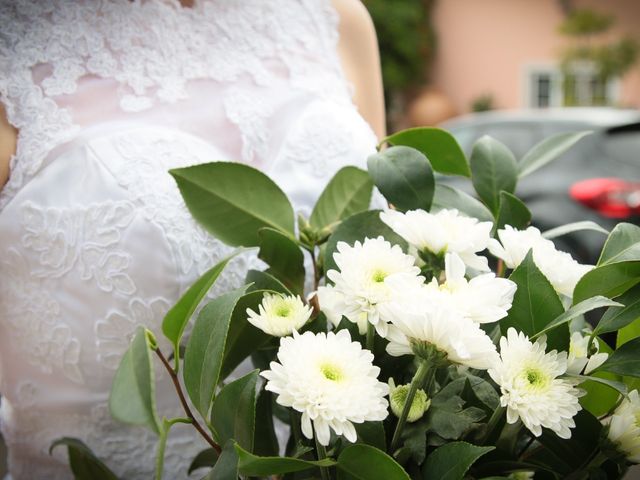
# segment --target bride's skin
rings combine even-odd
[[[360,0],[331,0],[340,17],[338,51],[346,77],[354,87],[354,102],[363,118],[369,123],[378,138],[383,138],[385,134],[385,115],[380,64],[376,35],[372,21],[366,9]],[[8,123],[4,109],[0,103],[0,187],[5,184],[9,175],[9,164],[11,156],[15,153],[18,131]],[[184,7],[192,7],[195,0],[179,0]]]

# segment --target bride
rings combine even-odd
[[[157,331],[164,315],[184,290],[229,250],[193,223],[168,172],[170,168],[223,159],[245,162],[269,174],[291,198],[297,210],[308,213],[327,180],[344,164],[362,165],[383,132],[384,118],[375,34],[365,9],[358,0],[0,0],[0,186],[0,344],[0,420],[9,455],[11,479],[70,479],[64,448],[47,453],[52,440],[62,436],[79,437],[123,479],[146,479],[152,476],[155,438],[145,430],[112,422],[106,404],[114,371],[138,324]],[[171,432],[166,463],[167,478],[187,478],[188,459],[203,447],[187,428]],[[227,289],[240,283],[255,258],[243,257],[230,266],[216,288]],[[168,388],[158,387],[158,410],[168,415],[178,407]]]

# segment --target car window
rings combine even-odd
[[[503,143],[512,151],[518,160],[536,143],[540,140],[539,128],[536,125],[528,123],[505,123],[501,124],[486,125],[478,127],[477,133],[478,138],[483,135],[489,135]]]
[[[460,127],[449,130],[450,132],[456,139],[458,143],[464,152],[468,155],[470,154],[473,144],[478,137],[476,133],[476,129],[473,127]]]
[[[632,131],[628,132],[620,132],[606,135],[603,148],[607,155],[607,156],[616,160],[634,165],[640,165],[640,131]]]

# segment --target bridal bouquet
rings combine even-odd
[[[632,463],[640,462],[640,294],[640,227],[621,222],[611,233],[588,221],[541,232],[532,225],[529,209],[515,194],[518,181],[562,154],[585,134],[559,134],[538,144],[518,162],[504,145],[487,136],[477,141],[468,160],[452,136],[437,128],[418,128],[395,133],[383,141],[385,148],[368,158],[368,172],[346,166],[327,185],[309,217],[296,219],[287,197],[268,177],[247,165],[219,162],[171,171],[193,216],[218,238],[232,246],[256,249],[267,270],[248,272],[245,286],[213,299],[194,314],[230,258],[209,269],[185,294],[164,318],[163,331],[174,351],[163,351],[151,331],[140,330],[122,361],[113,384],[110,405],[114,418],[147,427],[158,434],[157,479],[161,478],[167,437],[174,423],[190,423],[210,446],[193,460],[190,470],[200,469],[205,479],[234,480],[239,478],[400,480],[415,479],[620,479]],[[552,238],[585,229],[596,230],[607,236],[597,265],[582,265],[554,245]],[[154,362],[161,362],[173,380],[185,413],[183,418],[162,418],[154,403]],[[116,478],[79,442],[66,439],[77,478]],[[478,199],[446,184],[447,174],[470,178]],[[385,198],[389,208],[369,210],[374,185]],[[249,358],[255,369],[241,376],[233,372]],[[188,340],[182,337],[192,316],[196,317]],[[275,432],[285,433],[288,440],[279,444]]]

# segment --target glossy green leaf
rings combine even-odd
[[[627,223],[619,223],[611,232],[604,245],[599,259],[597,265],[600,266],[623,262],[640,261],[640,227]]]
[[[497,216],[500,204],[500,192],[514,193],[517,182],[517,164],[512,152],[503,144],[491,137],[485,135],[474,144],[470,158],[470,164],[472,175],[472,183],[479,197],[487,206],[492,213]]]
[[[636,262],[628,262],[616,263],[600,266],[586,273],[578,282],[574,290],[573,301],[576,303],[597,295],[601,295],[610,298],[615,298],[633,287],[640,282],[640,261]]]
[[[220,379],[224,379],[246,358],[252,353],[266,344],[274,338],[249,323],[248,319],[247,308],[257,312],[265,292],[264,290],[257,290],[251,291],[239,299],[234,309],[229,326],[225,347],[223,363],[220,375]]]
[[[474,217],[482,221],[487,221],[494,222],[493,214],[487,209],[487,207],[475,198],[460,190],[450,186],[439,183],[436,183],[435,192],[432,207],[432,211],[438,211],[444,209],[456,209],[470,217]]]
[[[594,231],[609,235],[609,231],[592,221],[581,221],[577,222],[566,224],[546,231],[542,233],[543,238],[552,239],[571,233],[581,231]]]
[[[363,444],[355,444],[347,447],[339,454],[337,467],[339,480],[408,480],[410,478],[403,468],[391,457],[384,452],[372,446]]]
[[[203,417],[207,418],[219,379],[230,321],[235,307],[239,299],[243,296],[246,287],[241,288],[225,294],[213,300],[202,309],[196,321],[185,352],[184,363],[184,383],[189,396],[195,407]]]
[[[386,440],[384,427],[382,421],[368,421],[366,422],[354,424],[358,437],[358,443],[362,443],[373,446],[381,450],[386,450]]]
[[[152,352],[150,336],[143,327],[139,327],[129,348],[123,357],[113,380],[109,400],[109,407],[112,415],[115,419],[129,424],[146,426],[159,435],[161,429],[159,419],[156,412],[155,385],[155,376],[151,356]]]
[[[552,285],[537,267],[534,262],[532,253],[530,250],[526,257],[512,273],[510,279],[518,285],[508,316],[500,321],[501,332],[505,333],[509,327],[513,327],[531,337],[541,331],[555,319],[564,313],[564,309],[560,300]],[[547,349],[567,350],[569,344],[569,328],[558,328],[549,332],[547,336]]]
[[[294,236],[294,215],[292,206],[283,191],[265,174],[256,169],[244,164],[229,162],[214,162],[169,171],[176,181],[187,206],[194,218],[219,239],[229,245],[240,246],[258,246],[258,230],[267,227],[275,229]]]
[[[256,418],[253,454],[261,456],[277,456],[279,452],[279,447],[274,425],[273,416],[273,409],[272,404],[274,395],[270,392],[263,389],[258,396],[256,407]]]
[[[617,298],[619,306],[613,306],[606,311],[595,328],[593,334],[598,335],[605,333],[616,331],[628,325],[640,317],[640,286],[636,286]]]
[[[567,324],[572,320],[588,312],[598,308],[609,307],[618,307],[622,304],[611,300],[606,297],[596,296],[583,301],[573,306],[557,317],[531,338],[537,337],[561,325]]]
[[[163,320],[162,329],[165,336],[173,343],[175,351],[177,350],[185,328],[191,317],[203,298],[210,289],[224,269],[230,260],[244,250],[238,250],[222,260],[206,272],[187,290],[173,307],[168,312]]]
[[[428,127],[419,127],[405,130],[392,134],[382,141],[394,145],[402,145],[411,147],[423,153],[429,160],[434,170],[441,173],[470,177],[469,165],[463,152],[456,140],[449,132],[438,128]]]
[[[217,461],[219,457],[218,453],[212,448],[207,448],[207,449],[200,451],[192,461],[190,465],[188,470],[188,474],[190,474],[194,471],[203,468],[209,467],[213,467]]]
[[[357,214],[343,221],[335,231],[329,238],[326,245],[324,266],[326,271],[337,268],[333,256],[337,249],[338,242],[343,241],[352,246],[357,241],[363,241],[366,237],[371,238],[375,238],[381,235],[392,244],[398,244],[406,251],[407,243],[385,224],[380,219],[380,210],[373,210]]]
[[[201,480],[237,480],[239,473],[238,463],[239,461],[234,445],[234,441],[229,441],[225,444],[220,456],[216,462],[214,468]]]
[[[568,379],[569,378],[575,379],[581,382],[593,382],[598,383],[607,387],[613,390],[618,393],[625,395],[627,394],[628,390],[624,383],[616,380],[612,380],[607,378],[590,375],[567,375]]]
[[[329,458],[317,461],[309,461],[295,458],[283,457],[259,457],[248,452],[236,444],[235,447],[239,460],[238,464],[240,473],[247,476],[261,476],[278,475],[286,473],[295,472],[317,467],[329,467],[335,465],[335,461]]]
[[[216,397],[211,412],[211,422],[217,437],[218,443],[223,444],[232,439],[249,451],[253,450],[256,408],[256,387],[259,370],[254,370],[246,375],[224,386]]]
[[[640,337],[631,340],[621,346],[612,353],[603,364],[596,369],[597,372],[603,371],[625,376],[640,377]]]
[[[389,148],[379,153],[371,155],[368,159],[368,171],[379,190],[384,196],[397,210],[404,211],[417,209],[430,210],[435,186],[432,168],[426,156],[414,148],[403,146]]]
[[[537,144],[526,153],[519,163],[519,177],[523,177],[530,174],[554,160],[562,155],[581,139],[593,132],[587,131],[578,132],[562,133],[546,138]]]
[[[69,459],[69,464],[75,480],[118,480],[117,476],[100,460],[94,454],[81,440],[75,438],[63,437],[53,442],[49,450],[49,454],[58,446],[62,445],[67,447]]]
[[[304,260],[304,254],[294,239],[276,230],[268,228],[264,228],[258,232],[260,248],[258,257],[270,266],[270,273],[285,285],[288,289],[297,294],[302,294],[303,290],[305,277]]]
[[[518,198],[514,195],[503,190],[500,194],[499,207],[496,224],[496,230],[504,228],[505,225],[510,225],[518,229],[524,229],[531,223],[531,213],[525,204]]]
[[[466,442],[452,442],[438,448],[428,456],[422,468],[422,479],[427,480],[437,479],[440,480],[462,480],[466,473],[476,460],[496,448],[491,446],[483,447],[473,445]]]
[[[615,404],[619,397],[618,393],[619,389],[603,383],[603,381],[614,382],[613,386],[623,382],[621,377],[615,374],[604,372],[591,372],[588,377],[591,380],[583,382],[580,387],[586,394],[579,399],[582,407],[598,418],[608,412]],[[612,350],[606,343],[598,338],[595,339],[599,344],[599,351],[603,353],[611,354]]]
[[[352,166],[346,166],[339,170],[329,182],[323,191],[314,207],[309,220],[311,226],[317,230],[329,228],[344,219],[369,208],[373,186],[373,181],[367,172]]]

